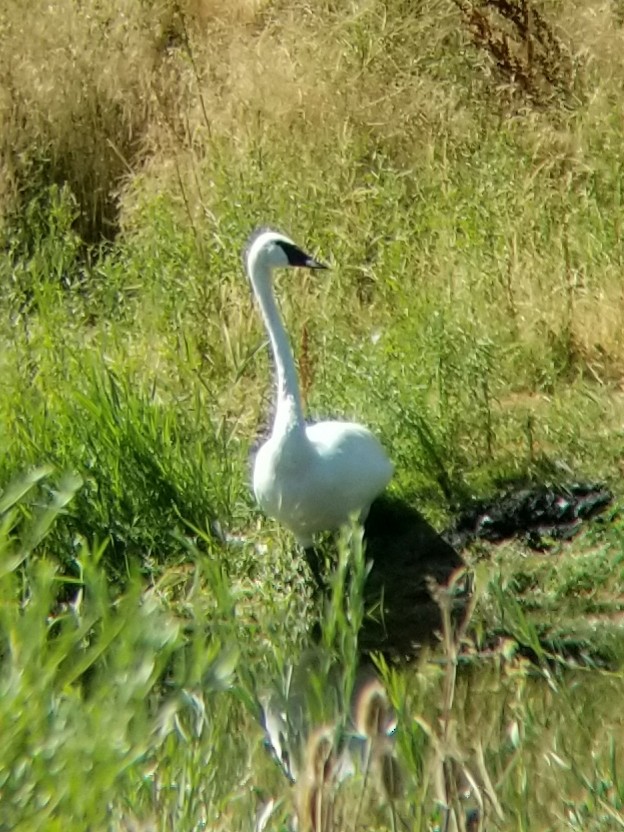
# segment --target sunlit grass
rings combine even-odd
[[[479,809],[483,828],[598,830],[622,827],[622,535],[617,506],[621,500],[622,390],[621,108],[624,64],[616,5],[584,0],[544,14],[569,55],[570,83],[528,93],[472,38],[456,3],[432,0],[414,9],[404,3],[190,2],[150,4],[111,0],[100,3],[7,3],[0,13],[0,286],[0,827],[21,830],[289,830],[297,813],[301,829],[461,829],[465,813]],[[465,556],[476,574],[475,610],[460,638],[448,631],[409,667],[377,665],[398,724],[396,735],[359,737],[364,751],[350,779],[318,776],[353,734],[365,568],[358,532],[325,549],[336,566],[329,600],[312,599],[304,566],[289,535],[259,515],[250,497],[248,452],[270,420],[273,391],[265,340],[241,266],[240,249],[253,226],[278,225],[333,267],[324,277],[280,275],[276,286],[300,368],[307,411],[315,416],[353,417],[375,428],[396,464],[393,493],[411,501],[440,527],[463,501],[514,482],[604,478],[616,492],[616,507],[578,538],[536,555],[515,541],[500,547],[476,546]],[[276,695],[296,698],[300,719],[288,740],[307,775],[293,788],[262,745],[261,705]]]

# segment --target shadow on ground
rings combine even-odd
[[[578,533],[584,523],[605,509],[612,500],[612,493],[600,483],[573,483],[558,485],[535,485],[507,490],[491,500],[475,502],[463,509],[449,528],[440,534],[414,507],[386,494],[374,503],[365,525],[366,552],[373,565],[366,587],[366,604],[371,613],[367,618],[360,636],[360,643],[364,652],[379,650],[390,658],[398,659],[415,655],[422,645],[438,641],[442,623],[440,609],[430,590],[435,585],[446,586],[451,578],[464,564],[461,552],[477,539],[495,542],[516,538],[537,551],[546,551],[554,540],[568,540]],[[460,583],[453,595],[452,616],[456,623],[463,619],[470,596],[469,587]]]

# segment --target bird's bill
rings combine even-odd
[[[306,268],[317,270],[325,270],[329,269],[329,266],[315,259],[310,256],[306,256],[306,258],[302,266]]]

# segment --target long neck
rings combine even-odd
[[[273,429],[274,433],[285,433],[295,428],[304,429],[304,419],[295,363],[286,332],[277,306],[272,288],[271,275],[268,269],[255,263],[250,275],[252,284],[270,340],[277,374],[277,403]]]

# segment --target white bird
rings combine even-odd
[[[274,269],[288,267],[323,269],[328,267],[307,254],[290,239],[279,232],[264,228],[253,232],[244,250],[244,263],[269,337],[277,375],[277,400],[271,437],[258,449],[253,472],[253,488],[257,502],[266,515],[277,520],[292,532],[304,548],[311,547],[316,533],[337,530],[355,514],[363,521],[373,500],[384,490],[393,475],[393,466],[378,439],[364,426],[354,422],[326,421],[309,424],[305,422],[295,363],[286,332],[273,294],[272,273]]]

